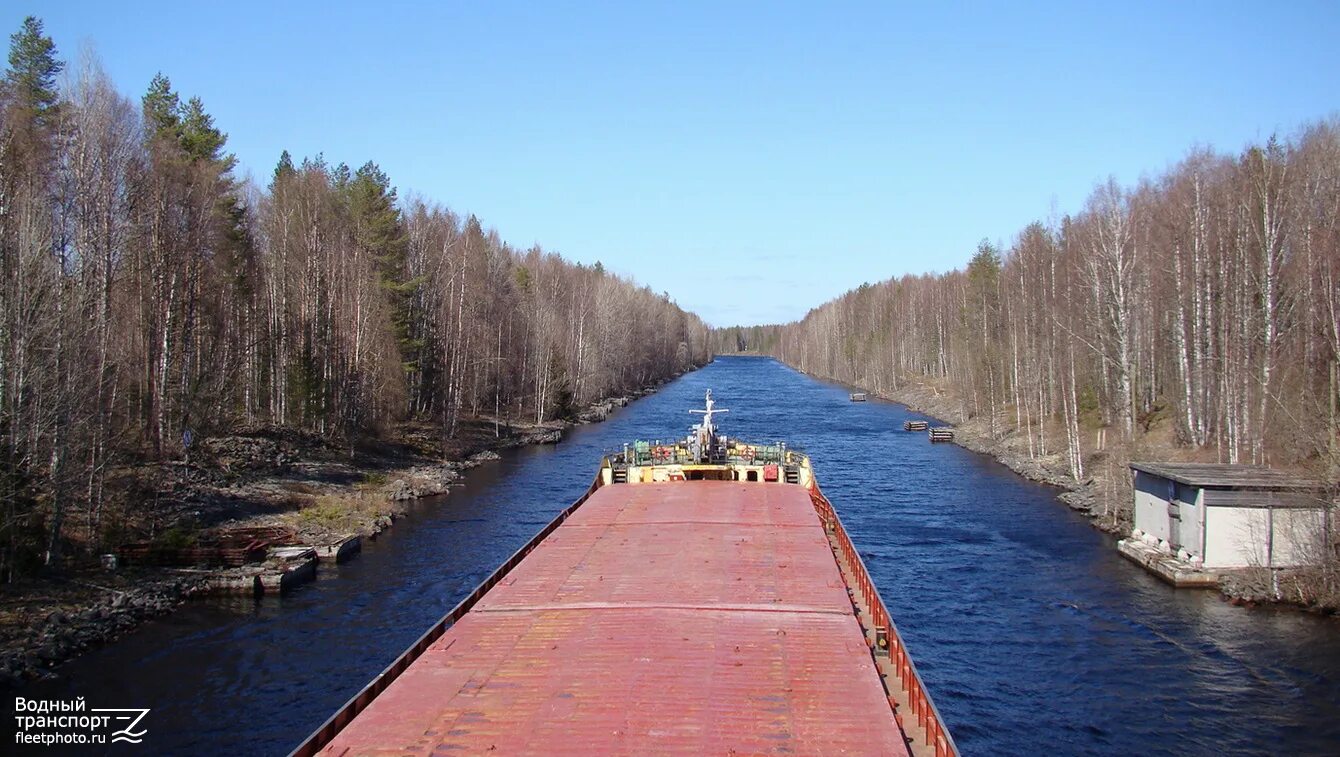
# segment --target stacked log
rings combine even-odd
[[[946,427],[929,428],[929,439],[932,443],[943,442],[952,442],[954,439],[954,433],[953,429]]]

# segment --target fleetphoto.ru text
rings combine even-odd
[[[144,723],[150,708],[89,708],[83,697],[67,700],[50,700],[16,697],[14,701],[15,745],[25,746],[104,745],[118,743],[141,744],[148,732]]]

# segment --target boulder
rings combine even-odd
[[[417,496],[414,490],[405,479],[398,479],[389,484],[387,497],[393,501],[400,501],[413,499]]]

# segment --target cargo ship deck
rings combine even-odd
[[[577,754],[768,754],[957,755],[957,750],[834,507],[820,492],[807,456],[783,445],[753,445],[718,435],[712,417],[720,412],[708,391],[702,421],[682,443],[636,442],[606,457],[588,492],[559,515],[293,752],[295,757],[314,755]]]
[[[800,485],[694,481],[601,487],[427,649],[326,746],[322,753],[353,756],[495,752],[501,754],[638,754],[663,753],[909,754],[824,530],[806,489]]]

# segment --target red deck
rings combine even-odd
[[[322,751],[332,755],[553,754],[908,754],[808,491],[797,485],[701,481],[603,486],[408,668]]]

